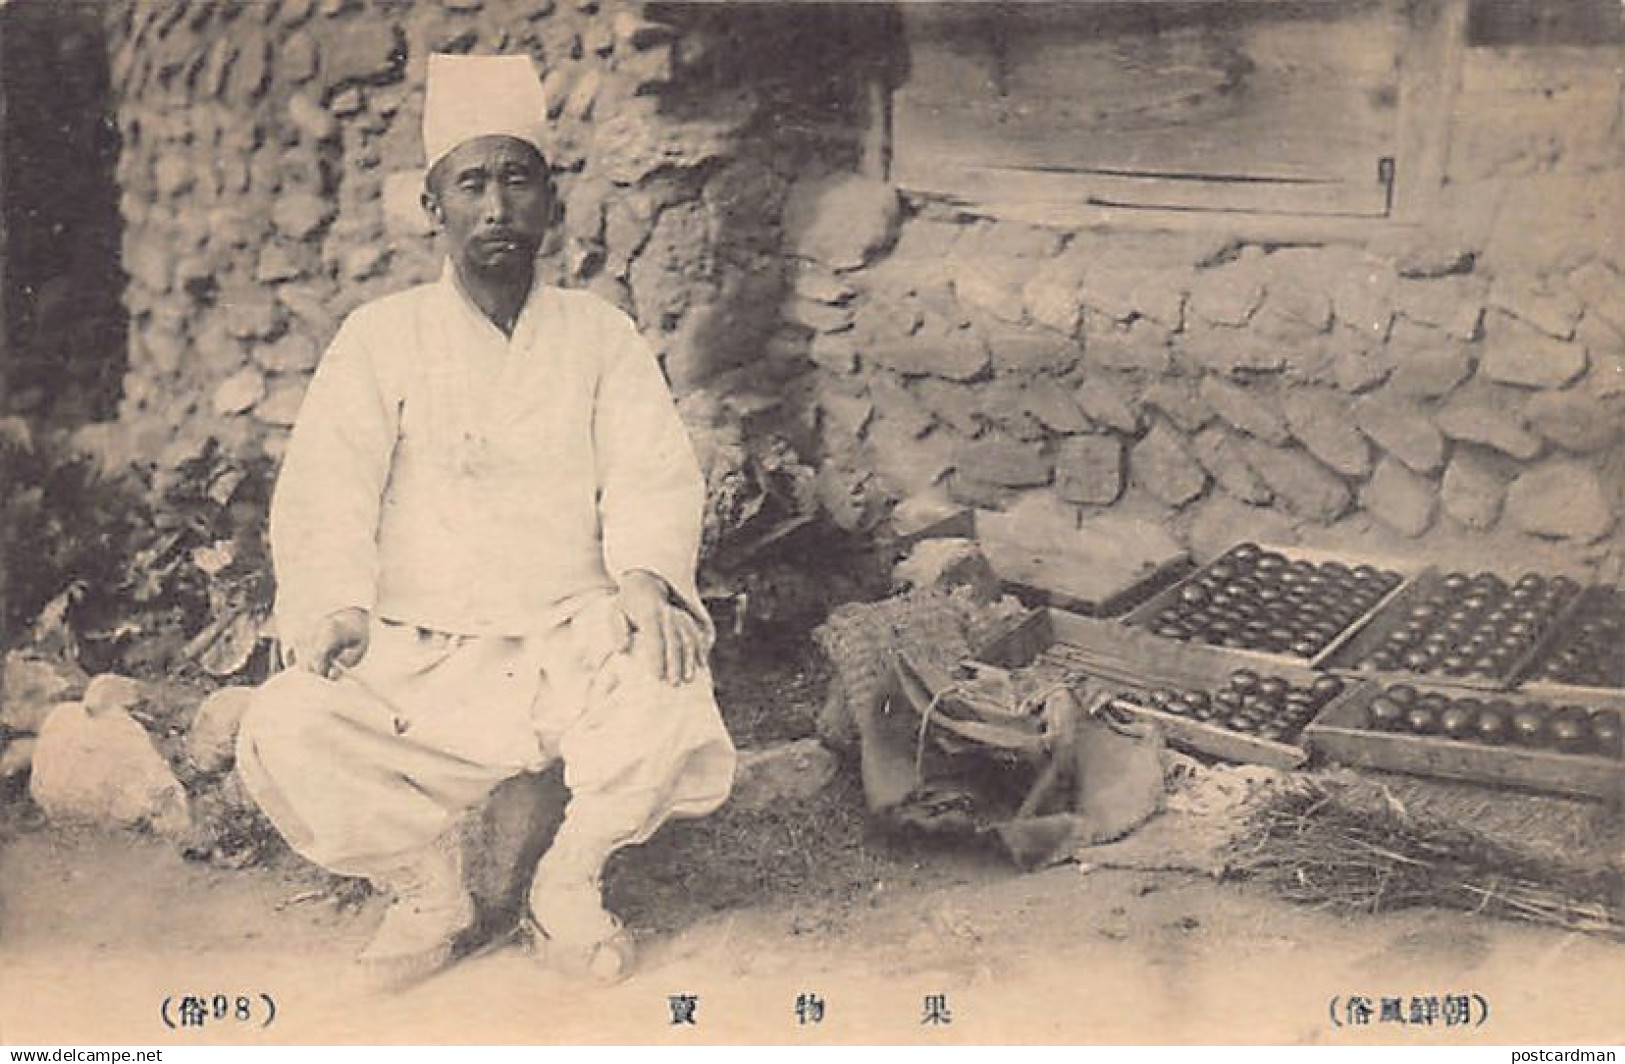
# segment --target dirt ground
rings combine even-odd
[[[611,863],[606,894],[637,937],[641,963],[630,980],[606,991],[571,985],[508,944],[472,957],[432,980],[396,995],[369,994],[354,981],[349,962],[381,917],[382,903],[363,890],[333,891],[334,882],[289,854],[237,871],[183,858],[162,840],[46,826],[18,800],[0,806],[0,1041],[11,1044],[380,1043],[766,1043],[919,1042],[1400,1044],[1619,1044],[1625,1036],[1618,986],[1625,975],[1625,943],[1432,909],[1350,919],[1291,905],[1252,887],[1178,872],[1082,871],[1074,864],[1023,875],[990,849],[877,836],[864,821],[859,785],[850,766],[817,799],[749,815],[730,810],[667,830]],[[751,743],[807,734],[825,682],[816,665],[795,654],[760,654],[749,674],[718,670],[732,729]],[[1342,1025],[1349,996],[1401,998],[1480,994],[1490,1013],[1480,1026]],[[183,995],[224,996],[225,1017],[171,1030],[176,1003]],[[670,996],[697,995],[694,1026],[671,1024]],[[951,1023],[922,1024],[924,997],[945,994]],[[823,1022],[799,1024],[794,1003],[803,994],[823,999]],[[246,998],[248,1019],[235,1018],[237,997]]]

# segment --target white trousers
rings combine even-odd
[[[319,865],[341,874],[366,875],[433,842],[504,779],[562,760],[571,798],[553,847],[598,864],[619,847],[643,842],[669,818],[704,816],[725,801],[732,783],[736,755],[717,708],[708,671],[677,687],[661,681],[642,660],[616,650],[608,596],[547,633],[523,638],[452,636],[385,621],[372,622],[368,652],[356,668],[334,682],[296,668],[282,672],[257,689],[236,741],[238,772],[247,790],[295,850]]]

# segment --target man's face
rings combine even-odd
[[[506,136],[486,136],[464,142],[439,161],[429,174],[424,204],[442,227],[452,259],[466,276],[496,280],[527,275],[555,213],[554,190],[545,163],[532,145]]]

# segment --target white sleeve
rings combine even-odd
[[[594,441],[598,464],[599,504],[606,568],[615,579],[630,570],[643,569],[661,576],[705,626],[711,625],[695,585],[706,485],[658,362],[629,319],[617,313],[594,410]]]
[[[282,462],[271,508],[270,539],[277,584],[277,624],[285,645],[295,645],[322,617],[346,607],[373,608],[377,585],[377,536],[382,496],[387,482],[399,425],[399,404],[386,399],[356,318],[349,318],[325,353],[306,394]]]

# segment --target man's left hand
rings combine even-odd
[[[675,686],[691,681],[704,665],[708,650],[706,633],[696,619],[673,600],[669,586],[661,577],[644,570],[632,570],[622,574],[619,604],[632,629],[633,653],[643,658],[662,680]]]

